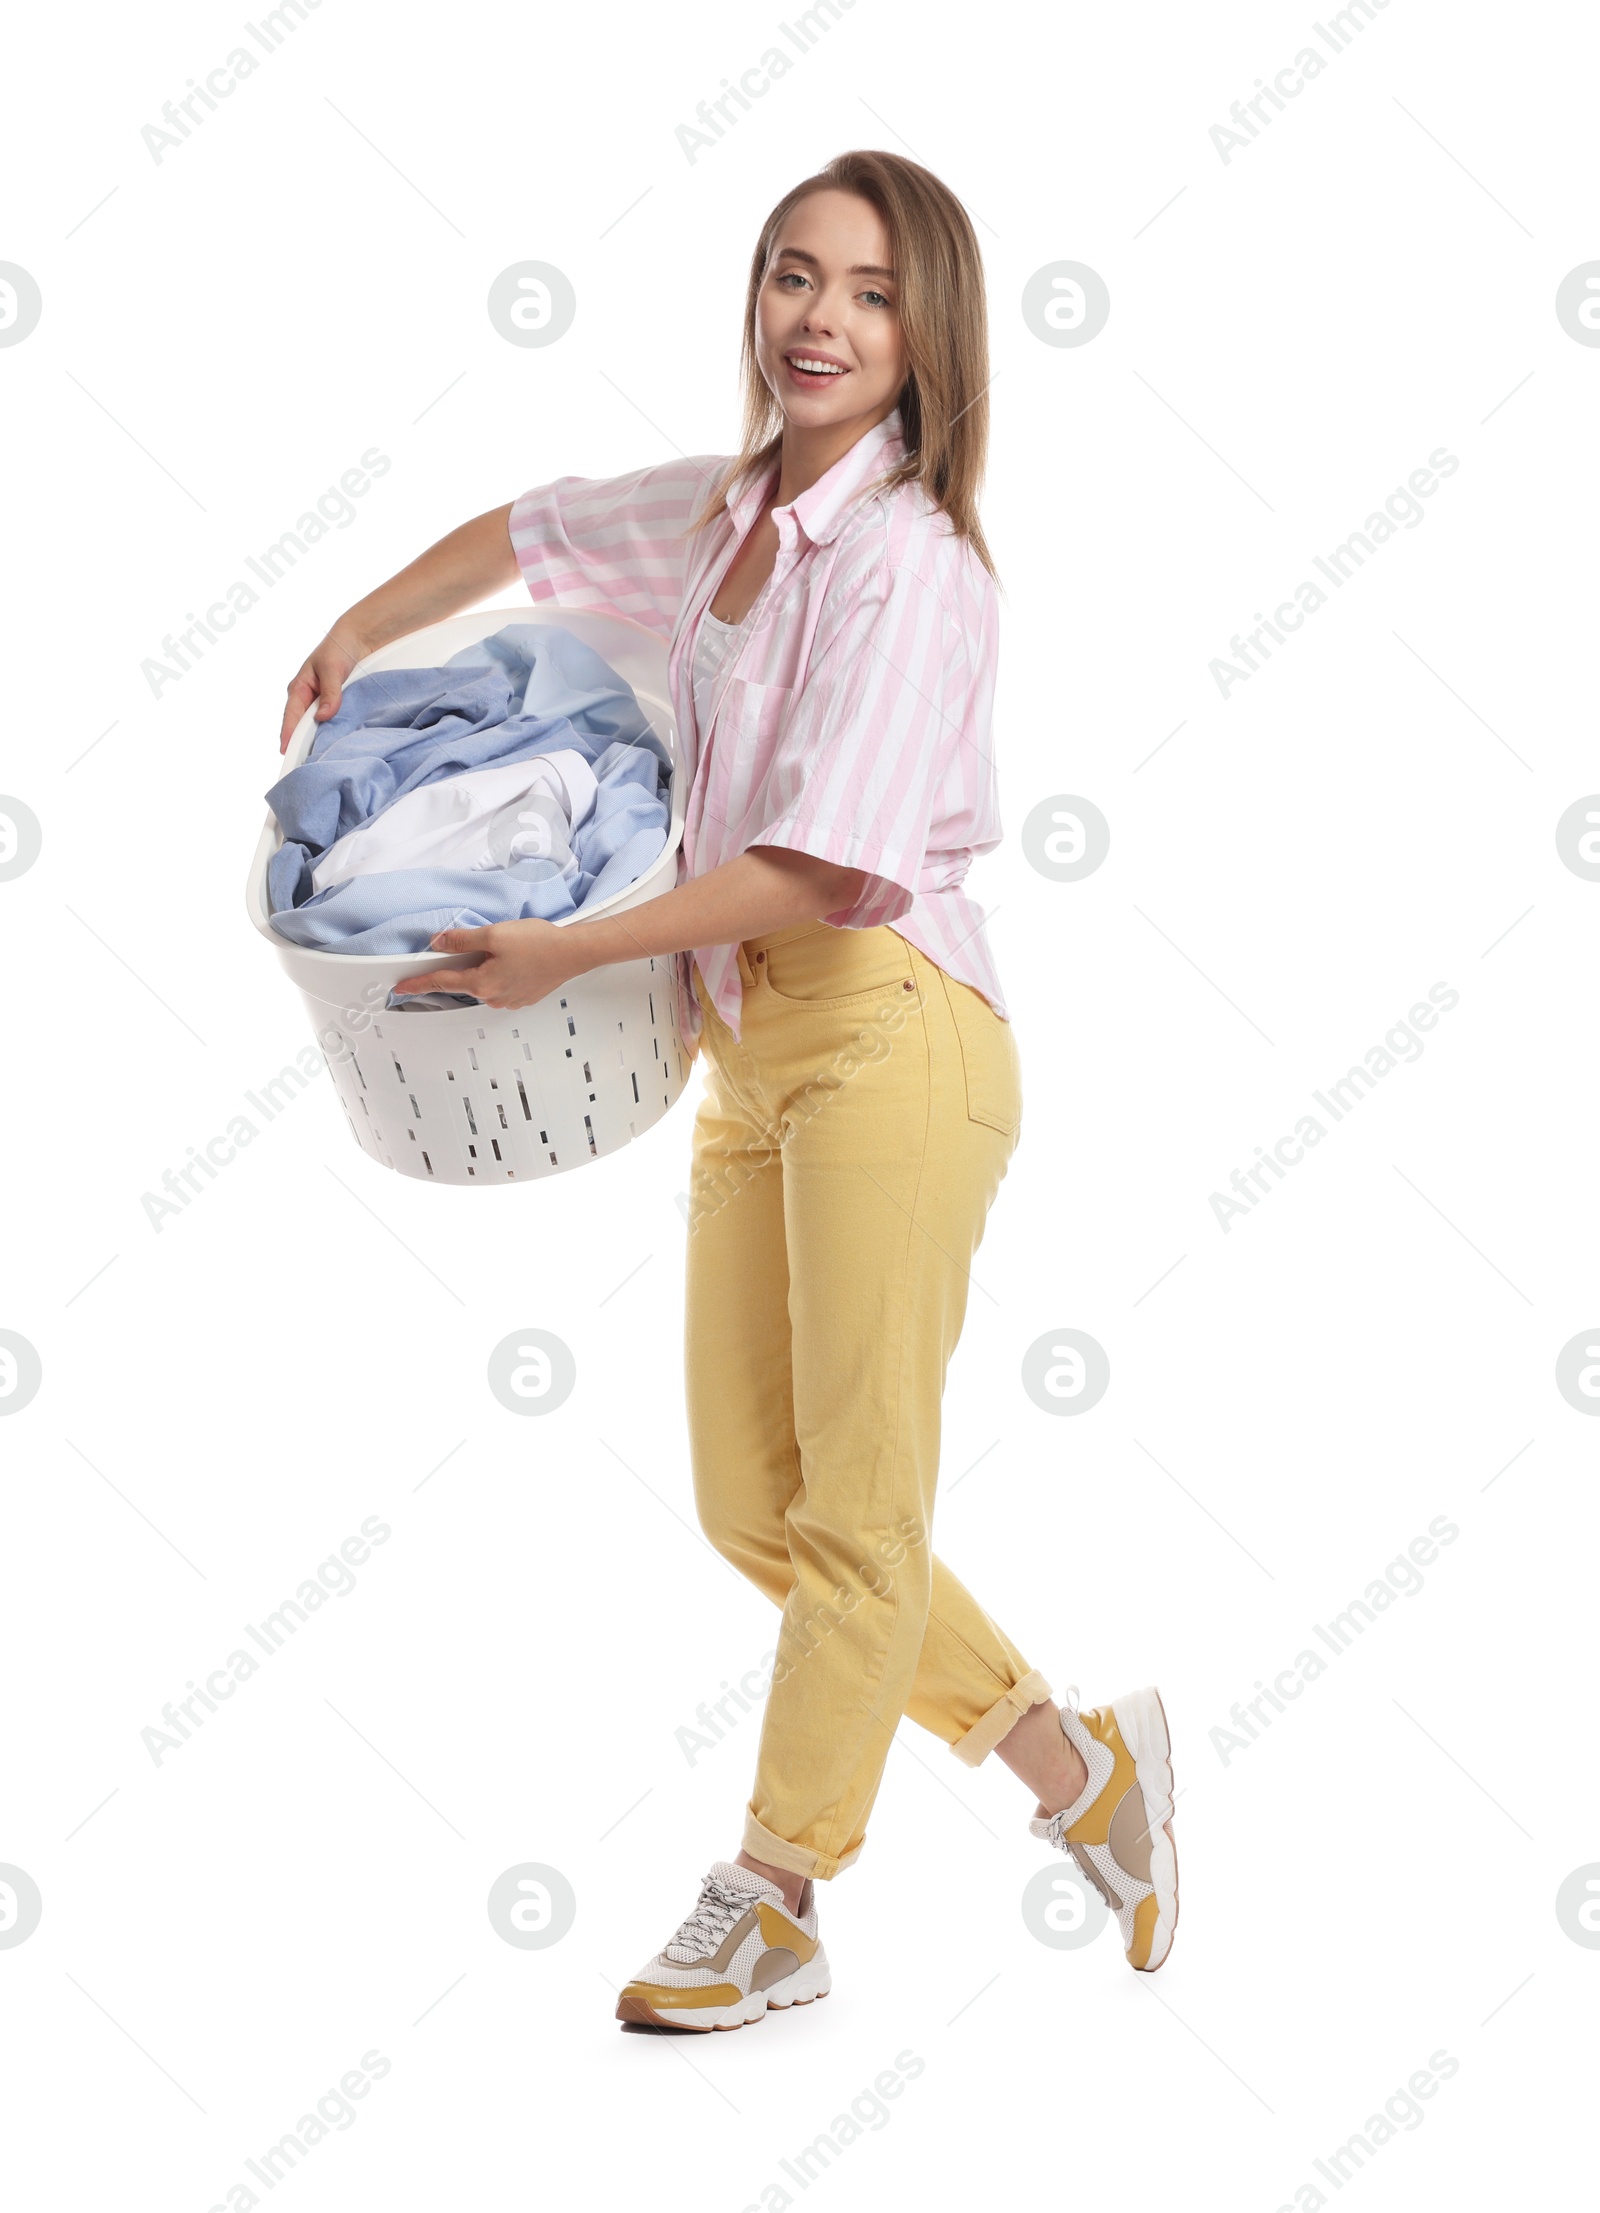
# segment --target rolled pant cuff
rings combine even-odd
[[[794,1873],[820,1880],[830,1880],[858,1859],[863,1847],[860,1843],[839,1857],[833,1857],[790,1842],[765,1828],[748,1810],[741,1848],[752,1857]]]
[[[1041,1673],[1034,1669],[1007,1691],[950,1749],[958,1759],[971,1766],[978,1766],[1008,1733],[1022,1714],[1036,1704],[1054,1699],[1051,1687]]]

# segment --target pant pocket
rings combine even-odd
[[[770,995],[787,1006],[838,1010],[901,990],[914,978],[907,941],[886,924],[859,930],[821,924],[777,944],[759,948],[757,953]]]
[[[1022,1110],[1020,1057],[1012,1024],[999,1016],[979,990],[938,969],[963,1062],[968,1118],[998,1130],[1015,1141],[1020,1133]]]

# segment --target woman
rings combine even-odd
[[[995,580],[975,509],[987,431],[987,336],[981,259],[966,211],[938,179],[900,156],[845,154],[782,198],[757,240],[746,306],[744,447],[736,458],[675,461],[608,481],[561,480],[467,523],[342,617],[290,685],[283,742],[311,703],[325,720],[358,658],[523,576],[533,597],[630,615],[669,642],[672,695],[696,744],[677,889],[623,914],[559,926],[538,920],[441,932],[432,949],[482,955],[473,971],[418,973],[399,989],[462,988],[495,1008],[528,1006],[591,967],[690,951],[695,1035],[709,1066],[695,1126],[686,1305],[687,1404],[698,1512],[710,1541],[783,1609],[743,1848],[710,1869],[693,1912],[619,1996],[619,2019],[704,2030],[737,2026],[829,1990],[814,1889],[857,1859],[896,1723],[907,1713],[973,1766],[994,1751],[1036,1797],[1032,1832],[1068,1853],[1117,1915],[1128,1960],[1150,1970],[1166,1957],[1178,1909],[1167,1730],[1153,1688],[1082,1713],[1051,1690],[929,1547],[945,1372],[963,1320],[969,1265],[1021,1129],[1020,1064],[977,907],[960,889],[971,857],[999,843],[989,724],[996,655]]]

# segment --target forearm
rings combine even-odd
[[[853,903],[865,879],[861,871],[839,867],[784,848],[758,846],[665,894],[621,914],[563,926],[561,936],[570,942],[575,973],[652,954],[668,954],[702,945],[733,943],[821,916]]]
[[[415,630],[464,610],[519,579],[519,565],[509,539],[510,504],[473,518],[444,537],[339,617],[337,628],[360,640],[366,651],[372,651]]]

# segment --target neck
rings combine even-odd
[[[897,403],[892,399],[870,414],[851,418],[839,424],[807,428],[785,420],[781,443],[779,477],[772,504],[784,507],[810,488],[872,428],[887,419]]]

